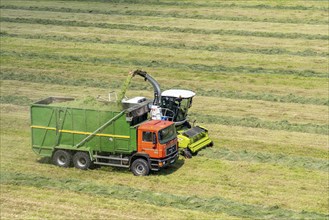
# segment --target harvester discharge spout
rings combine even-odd
[[[145,81],[149,81],[153,87],[154,89],[154,98],[153,105],[161,106],[160,105],[161,95],[161,91],[160,86],[156,80],[145,71],[141,70],[136,70],[132,72],[131,73],[133,78],[136,75],[138,75],[144,78]]]

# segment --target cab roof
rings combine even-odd
[[[158,131],[163,129],[173,124],[174,123],[170,121],[158,120],[149,120],[151,121],[147,121],[143,123],[138,127],[141,129],[146,129],[152,131]]]
[[[162,92],[161,96],[171,97],[180,98],[190,98],[195,96],[195,93],[191,91],[187,90],[177,89],[169,89],[171,90],[167,90],[163,92]]]

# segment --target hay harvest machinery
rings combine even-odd
[[[178,144],[182,154],[187,158],[191,158],[194,153],[205,147],[214,145],[208,135],[208,130],[201,126],[195,126],[190,123],[188,119],[188,111],[192,104],[192,100],[195,95],[193,91],[178,89],[173,89],[167,90],[161,93],[160,85],[155,79],[144,71],[140,70],[134,70],[128,77],[132,78],[137,75],[143,77],[145,81],[149,81],[154,89],[154,97],[153,101],[150,106],[150,111],[152,119],[159,120],[164,120],[173,121],[175,124],[177,132]],[[124,99],[121,101],[125,104],[131,104],[138,103],[140,99],[141,101],[145,101],[145,97],[135,97],[131,99]]]

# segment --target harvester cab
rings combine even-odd
[[[176,126],[179,126],[184,124],[189,127],[191,127],[188,122],[187,120],[188,110],[192,105],[192,100],[195,95],[195,93],[189,90],[171,89],[172,90],[167,90],[161,93],[161,102],[162,114],[175,122]]]

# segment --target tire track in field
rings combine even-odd
[[[133,30],[144,31],[155,31],[181,33],[187,33],[212,35],[221,35],[244,36],[262,37],[273,38],[300,39],[317,40],[329,40],[329,35],[313,34],[289,33],[271,32],[253,31],[231,30],[226,30],[222,29],[216,30],[211,30],[191,28],[168,27],[156,26],[148,26],[127,24],[107,23],[96,23],[81,21],[64,20],[48,19],[24,18],[18,18],[2,17],[1,21],[5,22],[22,23],[34,24],[53,25],[67,26],[86,27],[94,27],[110,29],[128,30],[133,31]]]
[[[201,64],[190,64],[174,62],[166,62],[158,60],[131,60],[116,58],[76,56],[72,55],[65,55],[45,53],[25,52],[21,52],[1,50],[0,52],[0,56],[4,56],[17,57],[29,59],[43,59],[59,61],[66,62],[81,62],[85,63],[88,62],[96,64],[101,63],[116,65],[127,66],[131,66],[143,68],[150,67],[167,68],[187,70],[194,72],[198,72],[221,73],[248,74],[257,74],[292,75],[304,77],[312,77],[327,78],[328,74],[323,72],[319,72],[312,70],[300,70],[274,69],[259,67],[253,67],[239,66],[233,67],[221,65],[217,65],[213,66]]]
[[[0,5],[0,9],[22,10],[37,11],[41,11],[71,13],[82,13],[104,15],[111,15],[134,16],[156,17],[171,18],[189,19],[210,20],[237,21],[260,22],[272,23],[295,24],[328,24],[328,21],[297,19],[290,18],[288,17],[283,19],[269,18],[257,18],[245,16],[240,16],[236,17],[232,16],[210,15],[196,14],[188,14],[180,12],[167,12],[144,10],[110,10],[88,9],[67,8],[63,7],[59,8],[53,7],[27,6],[4,5]]]
[[[282,208],[278,206],[270,207],[247,204],[231,200],[221,197],[203,198],[196,196],[191,196],[175,195],[166,193],[162,193],[150,191],[119,185],[106,186],[93,183],[93,182],[70,178],[62,179],[56,179],[30,174],[7,172],[9,171],[2,171],[1,176],[0,183],[8,185],[18,185],[42,188],[51,188],[60,190],[64,190],[114,198],[122,200],[136,201],[153,205],[171,207],[184,210],[193,210],[205,212],[220,213],[225,213],[229,215],[244,218],[258,218],[263,219],[267,218],[294,219],[325,219],[329,217],[328,215],[320,213],[303,211],[299,212]]]

